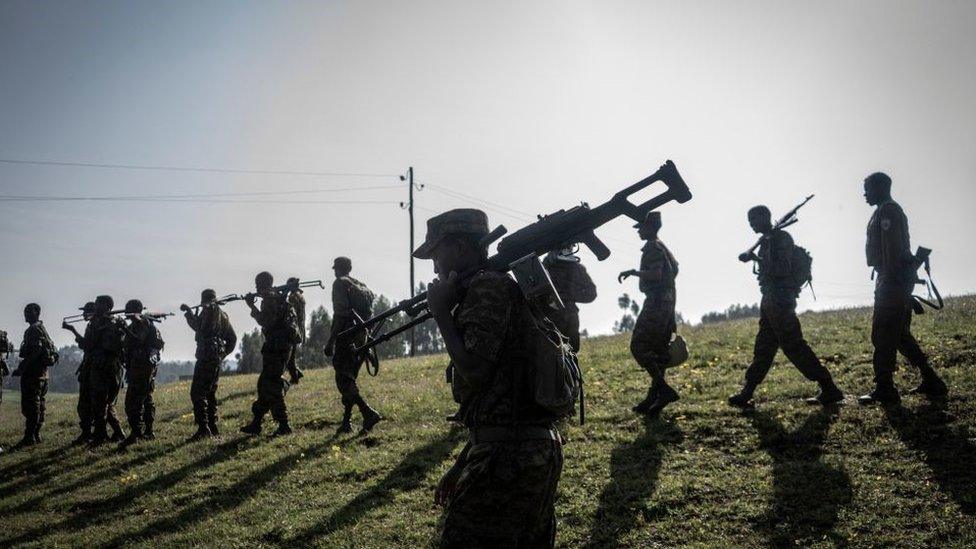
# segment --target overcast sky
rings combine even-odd
[[[396,177],[412,165],[425,188],[416,195],[419,240],[427,217],[451,207],[485,205],[491,221],[516,229],[535,216],[586,201],[595,205],[673,158],[695,195],[691,203],[665,206],[663,237],[681,263],[677,308],[688,318],[759,298],[754,276],[735,256],[755,240],[745,220],[748,207],[763,202],[777,214],[816,192],[791,234],[813,253],[816,300],[804,293],[801,310],[870,303],[872,287],[864,260],[864,230],[871,211],[861,198],[861,181],[870,171],[886,170],[910,219],[913,243],[932,247],[936,279],[945,293],[973,292],[976,186],[976,2],[418,2],[6,2],[0,5],[0,159],[275,171],[370,174],[359,176],[136,170],[0,163],[0,195],[103,197],[285,192],[290,194],[212,197],[209,202],[0,201],[0,328],[20,334],[24,303],[37,301],[57,342],[69,343],[59,319],[99,293],[111,293],[119,304],[135,296],[157,311],[196,302],[204,286],[225,293],[248,290],[260,269],[284,277],[330,278],[332,257],[349,255],[357,277],[379,292],[399,299],[408,293],[408,242],[405,186]],[[601,292],[597,302],[582,308],[582,325],[592,333],[608,333],[619,314],[617,295],[638,293],[636,279],[617,285],[616,273],[637,266],[640,244],[629,220],[620,219],[599,230],[614,254],[602,263],[581,252]],[[168,358],[192,357],[192,334],[179,317],[163,326]],[[227,306],[239,332],[255,327],[242,303]],[[308,292],[309,304],[330,306],[327,292]],[[417,262],[419,280],[432,277],[430,262]]]

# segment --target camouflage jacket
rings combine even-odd
[[[294,310],[301,334],[301,341],[304,345],[307,339],[306,326],[306,302],[302,290],[296,290],[288,294],[288,302],[293,309]]]
[[[121,321],[112,317],[94,317],[86,330],[82,347],[86,354],[86,359],[89,359],[88,366],[94,371],[119,375],[122,369],[123,353],[123,338],[124,334]]]
[[[907,217],[900,205],[890,200],[878,205],[870,219],[867,227],[866,250],[867,265],[874,268],[882,278],[891,278],[903,282],[914,282],[916,269],[914,264],[915,258],[911,251],[909,230]]]
[[[262,348],[262,352],[280,352],[291,348],[292,344],[288,332],[293,328],[289,325],[295,321],[294,313],[287,301],[285,294],[272,291],[267,296],[263,296],[261,302],[259,310],[251,313],[261,328],[265,341]]]
[[[792,271],[792,256],[794,245],[793,239],[787,232],[780,229],[772,231],[768,236],[763,237],[757,254],[758,259],[756,272],[762,294],[785,291],[789,292],[798,290]]]
[[[153,348],[152,344],[156,334],[156,330],[151,321],[143,317],[134,317],[126,327],[123,339],[123,350],[126,369],[135,368],[155,367],[159,359],[157,350]]]
[[[597,298],[596,286],[583,265],[576,261],[553,259],[547,256],[544,263],[554,286],[566,309],[573,312],[578,312],[577,303],[591,303]]]
[[[509,426],[515,424],[544,424],[551,419],[546,411],[536,405],[532,393],[532,338],[538,334],[518,284],[507,273],[485,272],[470,278],[453,316],[466,350],[491,364],[494,370],[489,381],[482,387],[473,387],[454,369],[452,381],[452,391],[456,400],[461,406],[459,414],[463,423],[470,428],[489,426]]]
[[[675,289],[675,279],[678,273],[678,263],[670,251],[660,239],[649,240],[642,249],[642,253],[639,270],[651,272],[652,276],[640,276],[639,287],[640,291],[645,294],[658,293],[669,293],[673,296]]]
[[[41,355],[46,352],[46,346],[54,346],[41,320],[28,325],[25,331],[19,352],[21,361],[17,368],[21,373],[21,377],[31,377],[37,379],[47,379],[48,374],[47,367],[41,360]]]
[[[184,313],[187,323],[195,333],[195,340],[197,345],[196,356],[197,360],[214,359],[221,359],[233,351],[237,343],[237,336],[227,314],[217,304],[213,303],[201,307],[197,315],[190,312]]]

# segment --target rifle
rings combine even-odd
[[[85,321],[85,313],[80,313],[82,314],[71,315],[63,318],[63,323],[71,324],[83,321]],[[108,316],[113,316],[117,315],[126,314],[125,309],[116,309],[105,314]],[[94,317],[94,314],[90,315],[90,316]]]
[[[325,286],[321,278],[316,280],[302,281],[296,284],[286,284],[272,287],[271,291],[280,293],[302,288],[318,287],[325,290]],[[240,294],[230,294],[220,297],[214,302],[218,305],[223,305],[227,303],[253,298],[259,295],[255,292],[247,292]],[[205,306],[201,304],[189,307],[190,311],[196,311]]]
[[[773,225],[773,230],[781,230],[798,222],[797,212],[801,208],[814,197],[813,193],[805,198],[802,202],[790,210]],[[752,255],[761,244],[765,236],[761,236],[748,250],[739,255],[740,261],[747,262],[752,258]]]
[[[174,313],[145,312],[143,313],[127,313],[125,317],[132,318],[138,316],[140,316],[152,322],[160,322],[164,321],[166,317],[174,316]]]
[[[673,163],[669,160],[653,174],[613,195],[607,202],[591,208],[586,202],[569,209],[538,217],[538,221],[515,232],[500,241],[496,253],[477,268],[461,274],[458,280],[464,280],[486,270],[505,272],[515,269],[517,274],[528,266],[530,271],[538,271],[530,262],[539,262],[538,257],[551,251],[581,244],[585,245],[601,261],[610,256],[610,250],[595,234],[595,229],[622,215],[641,223],[648,213],[672,201],[684,203],[692,199],[692,194]],[[339,338],[348,337],[361,330],[368,330],[369,336],[365,344],[355,347],[356,352],[367,350],[392,338],[432,318],[427,308],[427,293],[423,292],[410,299],[402,301],[395,307],[362,322],[340,333]],[[632,204],[627,198],[658,181],[664,182],[667,190],[639,205]],[[414,319],[400,327],[384,334],[369,329],[402,312]],[[486,247],[506,234],[507,229],[500,225],[482,239],[481,244]],[[536,285],[538,281],[532,280],[526,283]]]

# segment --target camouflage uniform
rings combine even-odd
[[[676,331],[675,310],[676,300],[675,279],[678,273],[678,263],[668,249],[660,239],[654,239],[646,243],[642,251],[639,271],[655,273],[654,278],[640,276],[639,289],[645,296],[643,306],[636,320],[630,346],[631,352],[638,364],[645,369],[656,383],[663,381],[665,370],[669,362],[669,348],[672,335]]]
[[[152,348],[152,340],[159,336],[151,321],[141,316],[135,316],[127,327],[123,342],[126,373],[128,383],[124,405],[133,438],[152,433],[155,416],[155,406],[153,395],[159,357],[158,352]]]
[[[0,404],[2,404],[3,386],[3,381],[10,373],[7,362],[6,362],[8,351],[9,353],[12,348],[9,343],[6,332],[0,329]]]
[[[874,346],[873,365],[876,383],[890,385],[896,366],[897,353],[904,355],[911,365],[918,368],[923,378],[941,384],[940,380],[911,332],[912,306],[912,291],[916,281],[917,264],[911,251],[907,216],[897,203],[889,199],[878,205],[869,222],[867,229],[866,256],[868,265],[874,268],[877,274],[875,291],[871,338]]]
[[[306,327],[306,302],[301,289],[290,292],[288,295],[287,301],[294,311],[296,316],[301,336],[301,342],[293,346],[291,357],[288,363],[288,370],[292,379],[296,381],[304,376],[301,369],[297,362],[300,346],[305,344],[307,338]]]
[[[200,312],[196,315],[188,310],[185,315],[187,323],[195,331],[196,351],[195,355],[196,361],[190,391],[195,423],[201,428],[207,428],[212,434],[217,431],[218,414],[216,393],[218,389],[219,375],[224,358],[233,351],[237,343],[237,336],[226,313],[214,302],[201,307]]]
[[[552,547],[555,539],[554,500],[563,462],[561,441],[548,412],[536,405],[531,390],[532,355],[530,337],[537,333],[518,285],[508,275],[487,271],[471,279],[453,316],[467,351],[494,365],[495,371],[487,385],[479,388],[469,386],[458,372],[452,376],[452,393],[461,406],[457,416],[470,430],[470,439],[454,467],[461,469],[455,492],[448,503],[441,540],[441,547]]]
[[[596,299],[597,295],[596,287],[585,268],[578,260],[560,259],[553,254],[548,254],[544,260],[544,264],[557,291],[564,305],[563,309],[552,309],[547,312],[547,316],[570,341],[573,350],[578,352],[580,347],[580,333],[579,308],[577,303],[591,303]]]
[[[273,418],[281,425],[288,425],[288,417],[285,396],[290,385],[283,377],[294,347],[288,332],[292,329],[288,324],[295,321],[285,296],[279,292],[271,291],[266,297],[262,297],[260,310],[251,314],[261,328],[265,340],[261,350],[262,356],[262,369],[257,382],[257,398],[252,405],[252,411],[255,423],[259,424],[269,410]]]
[[[803,337],[800,322],[796,314],[796,302],[800,289],[794,279],[792,269],[792,254],[794,242],[791,236],[783,230],[775,230],[762,240],[758,255],[758,278],[762,296],[760,311],[759,331],[755,337],[754,358],[745,375],[747,385],[753,388],[761,383],[768,373],[777,352],[780,347],[792,363],[807,379],[823,384],[833,384],[831,376]]]
[[[81,432],[80,440],[84,441],[91,437],[93,421],[92,407],[91,384],[90,359],[88,353],[83,352],[81,361],[76,372],[79,388],[78,400],[76,409],[78,415]],[[76,343],[80,349],[84,349],[84,336],[76,336]],[[86,326],[86,335],[88,332],[88,327]]]
[[[349,410],[358,403],[361,397],[357,382],[363,362],[363,357],[354,352],[354,346],[365,344],[367,333],[360,331],[350,338],[336,340],[333,360],[333,365],[335,372],[335,382],[345,408]],[[336,337],[343,331],[354,326],[354,313],[353,305],[350,295],[359,285],[364,286],[361,282],[349,276],[336,277],[332,287],[333,316],[332,323],[332,334]]]
[[[91,321],[85,335],[83,349],[90,358],[91,408],[93,428],[93,441],[102,442],[107,439],[107,423],[111,424],[115,432],[115,439],[122,434],[115,411],[115,403],[121,388],[123,373],[123,330],[122,323],[116,319],[106,316],[98,316]]]
[[[21,410],[25,420],[25,440],[39,440],[39,432],[45,420],[45,414],[46,396],[48,388],[48,367],[42,357],[47,353],[47,349],[53,349],[53,344],[41,320],[30,324],[26,330],[20,347],[19,356],[22,360],[16,369],[20,372],[21,400]]]

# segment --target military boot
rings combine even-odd
[[[363,411],[363,424],[360,431],[361,434],[369,433],[375,425],[384,419],[378,412],[367,406],[365,411]]]
[[[25,431],[23,437],[12,449],[21,449],[26,447],[35,445],[36,443],[34,440],[34,429],[35,427],[33,422],[28,422],[25,428]]]
[[[216,421],[213,421],[208,423],[207,427],[211,436],[216,437],[218,437],[220,434]]]
[[[879,380],[876,384],[875,388],[869,393],[861,396],[858,399],[859,404],[863,405],[878,404],[889,406],[900,404],[901,399],[897,389],[890,378],[886,380]]]
[[[831,378],[826,380],[819,382],[820,387],[820,391],[818,395],[805,399],[805,402],[809,404],[818,404],[826,406],[842,402],[844,398],[844,394],[836,385]]]
[[[921,394],[933,399],[944,398],[948,393],[948,388],[944,381],[930,368],[922,370],[922,382],[916,388],[911,391],[914,394]]]
[[[83,429],[81,433],[71,444],[73,446],[78,446],[83,445],[90,441],[92,437],[90,429]]]
[[[109,440],[116,442],[121,442],[126,438],[126,434],[121,424],[118,419],[113,417],[109,417],[107,421],[113,432],[113,433]]]
[[[260,435],[262,431],[261,419],[256,417],[252,421],[240,429],[241,433],[252,435]]]
[[[663,381],[657,391],[657,395],[653,403],[647,408],[646,415],[650,417],[657,417],[665,407],[674,402],[678,401],[680,397],[676,391],[664,382]]]
[[[43,423],[39,423],[35,425],[33,432],[33,439],[35,444],[40,444],[42,441],[41,442],[40,431]]]
[[[156,437],[153,428],[153,421],[145,421],[145,428],[142,434],[142,438],[146,440],[155,440]]]
[[[757,384],[747,381],[738,394],[733,395],[728,398],[728,403],[733,406],[744,408],[750,407],[752,405],[751,401]]]
[[[212,436],[212,432],[207,425],[199,425],[197,431],[187,440],[190,442],[196,442]]]
[[[283,436],[292,434],[293,432],[289,424],[288,420],[284,420],[279,422],[278,428],[276,430],[273,434],[273,436]]]
[[[339,426],[336,431],[336,435],[347,434],[352,432],[351,420],[352,410],[352,405],[345,405],[343,414],[342,419]]]
[[[120,443],[120,449],[125,449],[139,441],[142,438],[143,434],[140,428],[132,428],[129,435]]]
[[[646,413],[649,407],[653,404],[657,397],[657,389],[652,385],[647,391],[645,398],[639,403],[632,407],[632,411],[641,414]]]

